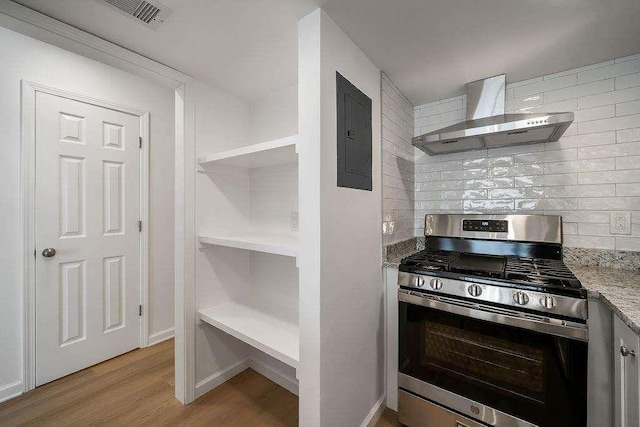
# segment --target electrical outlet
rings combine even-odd
[[[299,213],[297,212],[291,212],[290,221],[290,228],[292,232],[298,232],[299,230]]]
[[[612,212],[610,215],[610,234],[631,234],[631,216],[630,212]]]

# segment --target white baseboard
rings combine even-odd
[[[375,404],[372,408],[367,416],[361,424],[361,427],[372,427],[376,424],[383,412],[386,406],[385,402],[386,400],[386,396],[383,392],[383,394]]]
[[[213,374],[196,384],[195,397],[196,399],[237,375],[249,367],[248,359],[244,359],[224,369]]]
[[[10,383],[0,387],[0,403],[18,396],[22,394],[24,389],[22,381],[15,381],[17,382]]]
[[[157,332],[149,336],[148,341],[148,345],[151,346],[170,339],[174,337],[175,333],[174,327],[168,329],[158,332]]]
[[[249,367],[294,394],[298,396],[298,381],[294,378],[255,359],[251,358],[249,361]]]

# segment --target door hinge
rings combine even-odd
[[[139,137],[139,149],[143,148],[142,147],[142,137]]]
[[[141,305],[139,305],[139,316],[143,316],[142,315],[143,306]]]
[[[142,232],[142,221],[138,221],[138,224],[139,232]]]

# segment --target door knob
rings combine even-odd
[[[45,257],[51,257],[55,256],[56,252],[57,251],[53,248],[47,248],[43,250],[42,255]]]
[[[626,357],[630,355],[634,358],[636,354],[634,350],[630,350],[625,346],[621,346],[620,348],[620,352],[623,357]]]

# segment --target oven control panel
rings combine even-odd
[[[484,232],[508,232],[508,221],[502,220],[474,220],[466,219],[462,221],[462,227],[463,231]]]

